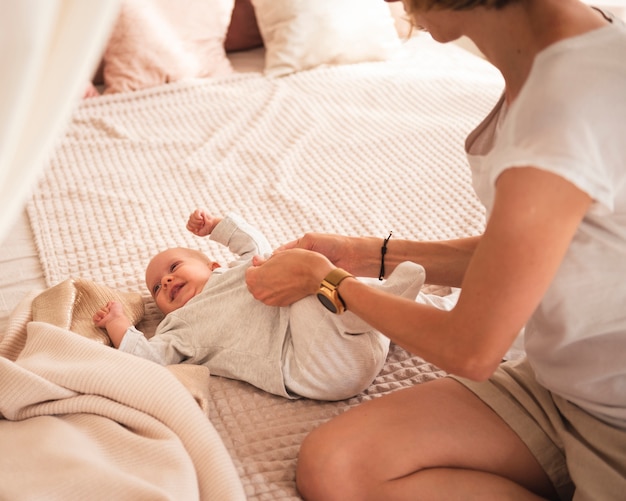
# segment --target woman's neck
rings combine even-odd
[[[467,36],[472,39],[488,60],[500,70],[506,82],[505,96],[508,103],[512,102],[519,93],[527,78],[537,54],[554,43],[567,38],[579,35],[606,25],[607,21],[600,13],[577,0],[520,0],[500,10],[480,8],[469,14],[474,18],[468,25]]]

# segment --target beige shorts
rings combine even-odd
[[[490,380],[484,383],[478,383],[455,377],[495,411],[520,437],[543,467],[563,500],[615,500],[626,499],[626,430],[617,428],[603,422],[565,399],[553,394],[537,383],[532,370],[526,359],[502,364]]]

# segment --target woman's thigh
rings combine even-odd
[[[304,441],[301,449],[297,473],[298,486],[307,498],[340,499],[392,498],[397,496],[399,486],[412,493],[419,492],[420,482],[427,479],[426,472],[440,472],[438,476],[430,475],[429,481],[439,482],[439,494],[444,500],[446,489],[466,488],[458,482],[470,482],[473,472],[479,474],[483,486],[491,479],[519,485],[545,496],[553,496],[553,491],[548,478],[526,446],[502,419],[468,389],[452,379],[444,378],[414,386],[362,404],[331,420],[312,432]]]

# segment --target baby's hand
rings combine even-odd
[[[93,319],[96,326],[106,329],[108,335],[113,345],[118,349],[126,332],[132,325],[129,319],[124,312],[122,304],[115,301],[111,301],[94,314]]]
[[[196,209],[189,217],[186,228],[191,232],[198,236],[206,236],[212,233],[215,227],[221,220],[221,218],[213,217],[202,209]]]
[[[93,319],[95,325],[101,328],[106,328],[108,324],[120,318],[125,318],[126,316],[123,310],[121,303],[115,301],[111,301],[94,314]]]

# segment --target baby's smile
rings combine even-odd
[[[175,285],[171,288],[169,295],[171,301],[174,301],[180,291],[185,284],[184,283],[180,283]]]

